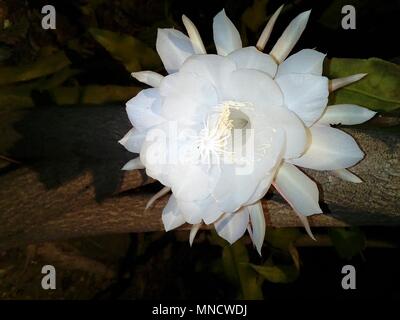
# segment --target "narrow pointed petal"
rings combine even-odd
[[[145,207],[145,210],[150,209],[148,208],[152,207],[156,200],[162,197],[168,193],[169,191],[170,193],[171,188],[167,187],[164,187],[152,197],[151,198],[147,203]]]
[[[135,153],[140,153],[141,148],[145,139],[145,134],[143,133],[138,132],[137,128],[132,128],[123,138],[118,141],[121,145],[122,145],[129,151]]]
[[[172,73],[177,72],[186,59],[195,53],[193,47],[191,40],[185,35],[181,32],[174,29],[158,29],[156,44],[156,48],[159,55],[162,61],[164,66],[168,73]]]
[[[311,10],[299,14],[295,19],[294,18],[291,22],[280,37],[270,53],[271,56],[276,60],[278,64],[282,63],[290,53],[293,48],[296,44],[305,28],[307,24],[311,11]]]
[[[253,69],[265,72],[266,73],[273,78],[274,78],[277,71],[277,65],[273,58],[269,55],[261,52],[254,47],[245,47],[247,48],[242,48],[235,51],[228,55],[228,58],[234,61],[238,69]]]
[[[191,229],[190,231],[189,240],[190,246],[192,246],[194,240],[196,235],[202,224],[203,223],[197,223],[199,224],[194,224]]]
[[[257,49],[261,51],[263,51],[269,39],[275,23],[280,13],[284,6],[285,5],[281,5],[269,20],[262,33],[256,45]]]
[[[309,74],[320,76],[322,75],[323,67],[323,62],[326,55],[322,53],[312,49],[304,49],[290,56],[284,61],[280,64],[278,69],[277,76],[278,77],[283,75],[292,73]]]
[[[238,49],[242,48],[242,42],[238,31],[230,19],[226,15],[224,9],[214,17],[213,24],[213,35],[216,48],[219,55],[225,56],[234,51]]]
[[[162,213],[162,220],[164,225],[165,231],[169,231],[178,227],[184,224],[185,220],[183,215],[178,209],[175,197],[171,195],[167,204]]]
[[[315,241],[317,241],[311,230],[308,220],[307,216],[304,216],[297,212],[296,213],[298,217],[302,223],[307,233],[310,237],[311,238]]]
[[[366,73],[359,73],[361,74],[356,74],[346,77],[334,79],[330,80],[329,87],[329,91],[332,92],[338,89],[360,80],[366,76],[368,74]]]
[[[221,219],[214,223],[215,228],[218,235],[225,239],[231,244],[232,244],[240,238],[242,237],[246,230],[249,223],[249,213],[247,209],[244,208],[234,213],[224,214]]]
[[[290,160],[289,162],[295,165],[316,170],[336,170],[350,167],[356,164],[364,157],[364,153],[361,151],[356,142],[350,135],[340,130],[326,126],[313,126],[310,129],[312,143],[305,153],[299,158]]]
[[[136,158],[129,161],[123,166],[121,170],[126,170],[126,171],[130,170],[143,169],[145,168],[143,164],[141,162],[139,157]]]
[[[283,162],[279,169],[274,182],[274,186],[278,191],[292,207],[294,210],[302,215],[307,216],[315,214],[322,213],[322,211],[319,205],[319,192],[316,183],[308,177],[300,170],[291,164]]]
[[[194,24],[187,16],[183,15],[182,18],[183,23],[186,29],[193,46],[193,51],[194,49],[195,54],[206,54],[206,50],[204,46],[203,42],[199,33],[198,30]]]
[[[262,208],[261,201],[260,201],[255,204],[247,207],[249,211],[251,224],[252,226],[252,240],[257,249],[258,252],[261,257],[261,252],[262,246],[264,242],[266,226],[264,213]]]
[[[346,169],[340,169],[332,171],[333,174],[339,178],[345,181],[355,183],[361,183],[363,182],[358,176]]]
[[[376,112],[370,110],[366,108],[361,107],[357,105],[349,104],[340,104],[327,107],[323,115],[317,122],[318,124],[331,125],[335,125],[339,124],[346,125],[354,125],[363,123],[369,120],[376,115]]]
[[[132,77],[133,77],[139,81],[148,85],[152,87],[159,87],[159,86],[161,82],[164,77],[161,75],[155,72],[151,71],[141,71],[139,72],[135,72],[131,73]]]

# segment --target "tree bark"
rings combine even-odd
[[[0,249],[30,243],[109,233],[162,231],[161,213],[168,197],[159,200],[151,210],[144,210],[147,201],[161,186],[141,171],[123,172],[119,170],[125,162],[135,156],[124,150],[117,142],[130,127],[124,109],[117,106],[99,107],[43,108],[26,112],[18,121],[12,124],[19,136],[18,140],[12,147],[2,151],[3,155],[23,164],[12,163],[0,170]],[[342,181],[327,172],[306,171],[319,185],[321,202],[325,213],[309,218],[311,226],[381,225],[390,226],[400,224],[400,192],[399,135],[390,132],[359,129],[344,129],[355,138],[366,154],[366,158],[351,170],[365,181],[361,184],[354,184]],[[262,201],[268,226],[289,227],[302,225],[290,207],[275,192]],[[0,113],[0,131],[8,130],[11,123],[4,123]]]

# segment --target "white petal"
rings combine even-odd
[[[281,90],[275,81],[268,75],[257,70],[243,69],[239,69],[239,70],[232,72],[230,78],[226,84],[224,90],[224,100],[235,100],[235,101],[251,103],[256,110],[264,110],[269,107],[277,106],[281,106],[283,102],[283,98]]]
[[[189,240],[190,246],[192,246],[194,240],[196,235],[202,224],[203,223],[197,223],[199,224],[194,224],[191,229],[190,231]]]
[[[214,17],[213,24],[213,35],[216,48],[218,54],[224,56],[242,47],[242,42],[238,31],[230,19],[226,15],[224,9]]]
[[[257,49],[261,51],[263,51],[269,38],[275,23],[284,5],[281,5],[276,11],[273,15],[269,20],[262,33],[256,45]]]
[[[277,77],[287,74],[294,73],[307,74],[311,74],[321,76],[323,69],[323,62],[326,55],[315,50],[311,49],[304,49],[290,56],[284,61],[279,65],[278,70]]]
[[[299,39],[307,24],[311,10],[300,14],[294,19],[291,22],[280,37],[270,53],[270,54],[278,63],[282,63],[290,53],[293,48]]]
[[[296,214],[302,223],[308,235],[315,241],[317,241],[311,230],[307,217],[301,214],[296,211],[295,210]]]
[[[249,223],[249,211],[245,208],[240,210],[235,213],[228,214],[224,214],[221,219],[214,223],[215,228],[218,235],[225,239],[231,244],[232,244],[240,238],[242,237],[246,230]]]
[[[368,74],[366,73],[359,73],[361,74],[356,74],[346,77],[334,79],[330,80],[329,87],[329,91],[332,92],[338,89],[360,80],[366,76]]]
[[[362,180],[357,176],[353,173],[346,169],[338,169],[338,170],[331,171],[334,175],[343,180],[346,181],[354,183],[362,183]]]
[[[183,23],[186,29],[190,39],[192,43],[195,54],[206,54],[206,51],[203,42],[199,33],[196,27],[193,23],[187,16],[183,15],[182,18]]]
[[[156,125],[163,123],[165,119],[153,111],[157,104],[161,104],[161,100],[158,89],[145,89],[140,92],[126,103],[126,109],[129,119],[134,127],[140,131],[146,130]]]
[[[279,85],[283,93],[285,105],[299,116],[307,126],[311,126],[322,114],[328,102],[328,79],[325,77],[308,74],[287,74],[275,79]]]
[[[141,162],[139,157],[138,157],[129,161],[123,166],[121,170],[130,170],[143,169],[145,168],[143,164]]]
[[[301,171],[293,165],[284,162],[279,169],[274,182],[274,186],[278,191],[292,207],[296,211],[301,214],[307,216],[319,213],[323,213],[318,203],[319,199],[319,192],[316,183],[309,178]]]
[[[371,119],[376,113],[376,112],[370,110],[356,105],[348,104],[339,104],[327,107],[323,115],[317,122],[318,124],[333,125],[341,124],[344,125],[354,125],[363,123]]]
[[[158,29],[156,44],[156,48],[159,55],[168,73],[173,73],[178,71],[181,66],[187,58],[194,54],[194,52],[191,40],[185,35],[181,32],[173,29]]]
[[[242,48],[230,53],[227,57],[235,62],[238,69],[253,69],[265,72],[273,78],[275,76],[277,69],[277,65],[273,58],[269,55],[261,52],[254,47],[245,47],[247,48]]]
[[[184,224],[185,222],[183,215],[178,209],[175,197],[171,195],[167,204],[162,213],[162,220],[166,231],[169,231],[178,227]]]
[[[171,188],[167,187],[164,187],[152,197],[151,198],[147,203],[145,207],[145,210],[150,209],[148,208],[152,207],[156,200],[157,200],[165,195],[170,192]]]
[[[221,216],[223,212],[219,208],[217,204],[213,198],[210,196],[205,199],[196,201],[188,201],[178,200],[178,206],[183,213],[185,217],[186,222],[193,224],[199,223],[202,219],[206,224],[210,224],[214,222]]]
[[[127,134],[121,139],[118,142],[122,145],[129,151],[135,153],[140,153],[141,148],[145,139],[145,134],[140,132],[135,128],[130,129]]]
[[[138,72],[135,72],[131,73],[132,76],[139,81],[153,87],[159,87],[160,84],[163,78],[163,76],[155,72],[151,71],[142,71]]]
[[[352,166],[359,162],[364,157],[364,153],[361,151],[356,142],[350,135],[340,130],[325,126],[314,126],[310,128],[312,142],[308,150],[300,158],[290,160],[289,162],[302,167],[318,170],[333,170],[347,168]]]
[[[262,246],[264,242],[266,227],[265,218],[263,210],[261,203],[261,201],[260,201],[253,205],[252,205],[245,207],[248,209],[250,216],[250,220],[252,227],[252,240],[257,249],[257,250],[261,257],[261,252]]]

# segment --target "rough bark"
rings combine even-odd
[[[17,160],[23,164],[13,164],[0,170],[0,249],[28,243],[108,233],[162,231],[161,212],[167,198],[160,199],[152,210],[144,211],[146,201],[161,187],[141,171],[122,173],[119,168],[132,156],[116,143],[129,128],[123,108],[116,107],[46,108],[26,113],[14,126],[20,137],[13,147],[4,152],[4,156]],[[344,182],[326,172],[306,171],[319,185],[325,214],[310,217],[311,226],[380,225],[400,225],[400,189],[399,138],[397,134],[357,129],[346,129],[359,143],[366,154],[365,159],[351,170],[365,180],[361,185]],[[262,200],[268,225],[278,227],[301,226],[300,222],[288,205],[275,194]],[[4,130],[4,124],[0,125],[0,130]]]

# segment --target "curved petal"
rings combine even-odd
[[[245,232],[249,223],[249,214],[248,209],[244,208],[234,213],[228,214],[224,214],[221,219],[214,223],[215,228],[218,235],[225,239],[231,244],[232,244],[244,235]]]
[[[219,208],[217,204],[214,199],[209,195],[208,197],[202,200],[194,201],[186,201],[178,200],[178,206],[183,213],[187,222],[193,224],[199,223],[202,219],[206,224],[210,224],[216,221],[223,213]]]
[[[159,87],[159,86],[161,82],[164,77],[161,75],[155,72],[151,71],[138,71],[140,72],[135,72],[131,73],[132,76],[139,81],[153,87]]]
[[[208,81],[215,87],[219,94],[219,90],[228,80],[232,72],[236,70],[236,64],[232,61],[226,57],[216,55],[208,54],[206,55],[195,55],[189,58],[183,65],[181,69],[181,72],[193,73],[200,77],[204,78]]]
[[[250,216],[250,220],[252,228],[252,237],[251,237],[253,242],[256,247],[259,254],[261,257],[261,252],[262,246],[264,242],[266,227],[265,218],[263,210],[261,203],[259,200],[256,204],[247,206],[246,208],[248,209]]]
[[[171,188],[167,187],[163,187],[162,189],[153,196],[150,198],[145,207],[145,211],[146,210],[152,207],[156,200],[157,200],[165,195],[171,191]]]
[[[195,53],[193,49],[192,43],[190,39],[185,35],[181,32],[174,29],[158,29],[156,44],[156,49],[168,73],[172,73],[177,72],[186,59]]]
[[[141,162],[139,157],[138,157],[129,161],[123,166],[121,170],[130,170],[143,169],[145,168],[143,164]]]
[[[289,54],[299,39],[307,24],[311,10],[300,14],[294,19],[291,22],[280,37],[270,53],[270,54],[279,64],[283,62]]]
[[[358,176],[346,169],[340,169],[332,171],[333,174],[339,178],[345,181],[355,183],[362,183],[362,181]]]
[[[347,77],[339,78],[334,79],[330,80],[329,87],[329,91],[332,92],[338,89],[360,80],[366,76],[368,74],[366,73],[362,73],[358,74],[355,74]]]
[[[284,5],[281,5],[276,11],[273,15],[269,20],[262,33],[256,45],[257,49],[261,51],[263,51],[269,38],[275,23]]]
[[[274,182],[274,186],[278,191],[292,207],[296,211],[302,215],[307,216],[319,213],[323,213],[318,203],[319,199],[319,192],[316,183],[309,178],[301,171],[293,165],[284,162],[279,169]]]
[[[283,99],[282,92],[276,82],[268,75],[257,70],[244,69],[240,69],[232,73],[224,88],[224,100],[232,100],[252,104],[255,110],[265,110],[265,108],[276,106],[281,106],[283,103]]]
[[[166,231],[169,231],[178,227],[184,224],[185,222],[183,215],[178,209],[175,197],[171,195],[167,204],[162,213],[162,219],[164,227]]]
[[[278,70],[277,77],[287,74],[293,73],[308,74],[312,74],[318,76],[322,76],[323,66],[323,62],[326,55],[315,50],[311,49],[304,49],[290,56],[284,61],[279,65]]]
[[[277,69],[277,65],[273,58],[269,55],[261,52],[254,47],[245,47],[247,48],[242,48],[230,53],[227,57],[235,62],[238,69],[253,69],[261,71],[266,73],[273,78],[275,76]]]
[[[140,132],[135,128],[130,129],[127,134],[121,139],[118,142],[122,145],[129,151],[135,153],[140,153],[141,148],[145,139],[145,133]]]
[[[191,247],[192,245],[196,235],[200,228],[202,224],[200,223],[196,224],[194,224],[191,229],[190,232],[189,239],[189,243]]]
[[[347,168],[352,166],[359,162],[364,157],[364,153],[360,149],[354,139],[346,133],[337,129],[325,126],[314,126],[310,128],[312,143],[304,155],[299,158],[290,160],[291,163],[302,167],[318,170],[333,170]]]
[[[158,89],[145,89],[140,92],[126,103],[126,109],[129,119],[134,127],[139,131],[143,131],[159,124],[165,122],[165,119],[159,115],[155,113],[153,108],[158,104],[161,104],[161,98]]]
[[[285,105],[299,116],[307,126],[311,126],[322,114],[328,102],[328,79],[325,77],[308,74],[287,74],[275,79],[283,93]]]
[[[369,120],[377,113],[366,108],[351,104],[339,104],[337,105],[328,106],[325,111],[321,118],[317,122],[317,124],[332,125],[342,124],[343,125],[354,125],[363,123]]]
[[[203,42],[199,33],[195,25],[194,24],[187,16],[183,15],[182,18],[183,23],[186,29],[190,39],[192,43],[195,54],[206,54],[206,51]]]
[[[230,19],[226,15],[224,9],[214,17],[213,24],[213,35],[216,48],[218,54],[224,56],[242,47],[242,42],[238,31]]]

